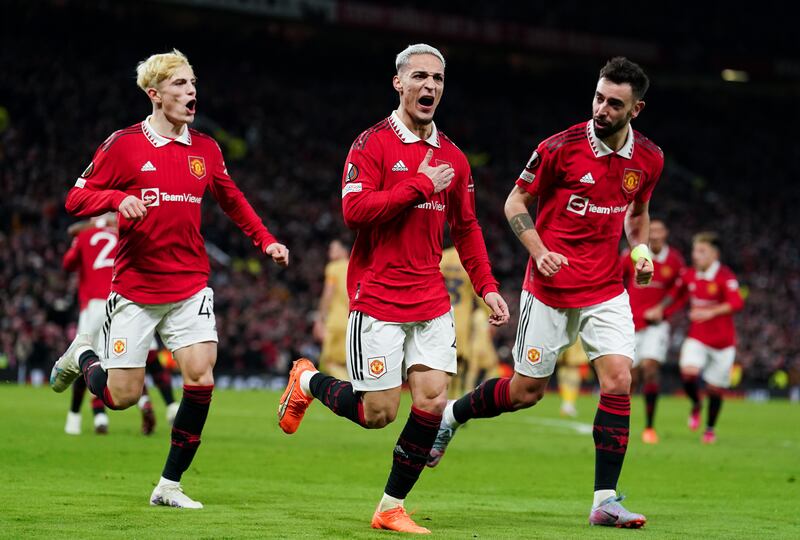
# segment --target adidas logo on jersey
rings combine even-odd
[[[141,172],[151,172],[156,171],[156,169],[154,165],[149,161],[148,161],[140,168]]]
[[[590,172],[586,174],[580,179],[581,184],[582,183],[591,184],[595,184],[595,180],[593,178],[591,172]]]
[[[397,161],[392,168],[393,173],[394,172],[403,172],[408,171],[408,169],[401,159]]]

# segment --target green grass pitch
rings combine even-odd
[[[154,395],[159,424],[153,437],[140,436],[138,411],[112,412],[109,436],[93,434],[88,403],[84,405],[84,435],[73,437],[62,433],[69,398],[46,389],[2,385],[0,397],[0,538],[390,538],[397,533],[370,530],[369,520],[381,494],[391,462],[391,451],[409,409],[406,396],[396,423],[381,431],[365,431],[335,416],[315,401],[296,435],[284,436],[275,421],[277,393],[216,391],[198,455],[182,481],[187,493],[207,505],[204,510],[190,511],[148,506],[148,497],[160,472],[170,442],[162,402]],[[800,406],[782,401],[757,403],[729,399],[723,406],[716,446],[701,446],[698,433],[690,433],[685,426],[688,403],[678,398],[661,399],[657,421],[662,443],[653,447],[641,444],[642,402],[634,399],[631,441],[620,484],[630,508],[649,517],[645,529],[634,531],[589,527],[587,521],[592,489],[594,456],[590,428],[597,398],[585,395],[578,403],[580,415],[574,422],[558,418],[558,397],[550,394],[535,408],[489,420],[475,421],[460,431],[439,467],[425,470],[406,504],[420,524],[432,529],[435,538],[749,538],[800,538]]]

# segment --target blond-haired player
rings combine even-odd
[[[217,355],[217,335],[213,305],[214,291],[208,287],[209,263],[200,229],[201,201],[208,190],[228,216],[249,236],[255,245],[281,266],[288,265],[288,250],[272,236],[230,177],[220,149],[212,138],[188,127],[194,121],[198,102],[195,73],[186,56],[176,50],[151,56],[137,66],[137,83],[152,104],[152,114],[139,123],[113,133],[96,152],[92,161],[67,195],[66,209],[75,216],[92,216],[115,210],[119,216],[119,244],[103,330],[103,345],[96,352],[90,336],[80,333],[52,369],[50,383],[55,391],[62,392],[82,373],[89,389],[111,409],[124,409],[136,404],[142,394],[147,356],[153,334],[157,331],[182,371],[183,397],[173,424],[170,449],[160,481],[150,496],[150,504],[187,508],[202,508],[202,504],[184,495],[180,482],[183,472],[188,468],[200,444],[201,433],[208,414],[214,382],[213,369]]]
[[[336,239],[330,242],[328,252],[329,261],[325,268],[325,282],[313,330],[315,338],[323,343],[319,360],[320,369],[324,369],[334,377],[344,380],[349,380],[346,365],[345,339],[349,312],[349,299],[347,291],[347,271],[349,259],[349,247],[340,240]]]

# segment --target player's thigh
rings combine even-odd
[[[702,371],[706,366],[709,361],[707,347],[701,342],[691,337],[687,337],[682,344],[680,352],[679,365],[681,369],[690,368]]]
[[[731,346],[723,349],[718,349],[708,348],[709,361],[703,373],[703,379],[709,384],[721,388],[729,388],[731,381],[731,370],[733,366],[735,358],[735,347]]]
[[[663,364],[666,360],[669,344],[669,337],[670,327],[668,322],[663,321],[657,324],[647,326],[636,333],[636,347],[634,359],[634,367],[638,367],[643,360],[650,359],[657,361],[659,364]]]
[[[516,372],[526,377],[540,379],[551,376],[558,358],[575,340],[577,331],[575,310],[555,308],[545,305],[524,289],[521,295],[519,318],[515,343],[512,353]]]
[[[382,391],[401,387],[403,378],[404,345],[406,334],[402,323],[385,322],[358,311],[352,311],[348,321],[346,340],[346,356],[351,382],[355,391],[366,392]]]
[[[107,370],[117,368],[141,368],[145,367],[154,331],[164,315],[167,308],[161,305],[139,304],[131,301],[116,293],[112,293],[106,304],[106,320],[101,331],[102,345],[98,355],[101,359],[103,368]]]
[[[206,386],[214,384],[213,373],[213,369],[216,362],[217,354],[217,343],[212,341],[204,341],[206,342],[195,343],[175,350],[173,356],[180,369],[183,378],[184,384]]]
[[[412,399],[412,403],[415,407],[431,413],[438,414],[442,413],[447,402],[447,390],[450,379],[450,375],[445,371],[428,367],[421,364],[417,364],[412,366],[408,369],[407,378]]]
[[[405,345],[404,349],[405,357],[404,363],[406,372],[415,366],[422,366],[448,374],[455,374],[457,370],[457,357],[456,338],[453,313],[452,309],[448,312],[431,320],[414,323],[407,323],[403,325],[406,330]]]
[[[128,399],[137,399],[141,396],[142,390],[145,380],[145,367],[139,368],[112,368],[107,370],[107,386],[112,396],[118,399],[121,397]]]
[[[627,357],[630,361],[628,368],[629,370],[633,361],[635,348],[635,330],[627,291],[618,296],[599,304],[580,309],[580,337],[589,360],[593,361],[602,356],[617,355]]]
[[[185,300],[171,303],[167,312],[158,325],[157,330],[166,347],[174,354],[180,349],[200,343],[217,343],[218,339],[214,311],[214,296],[213,291],[210,287],[206,287]],[[204,347],[204,351],[208,348]]]

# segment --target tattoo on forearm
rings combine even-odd
[[[514,233],[519,237],[527,230],[534,229],[534,224],[529,212],[524,212],[513,216],[509,219],[509,223]]]

